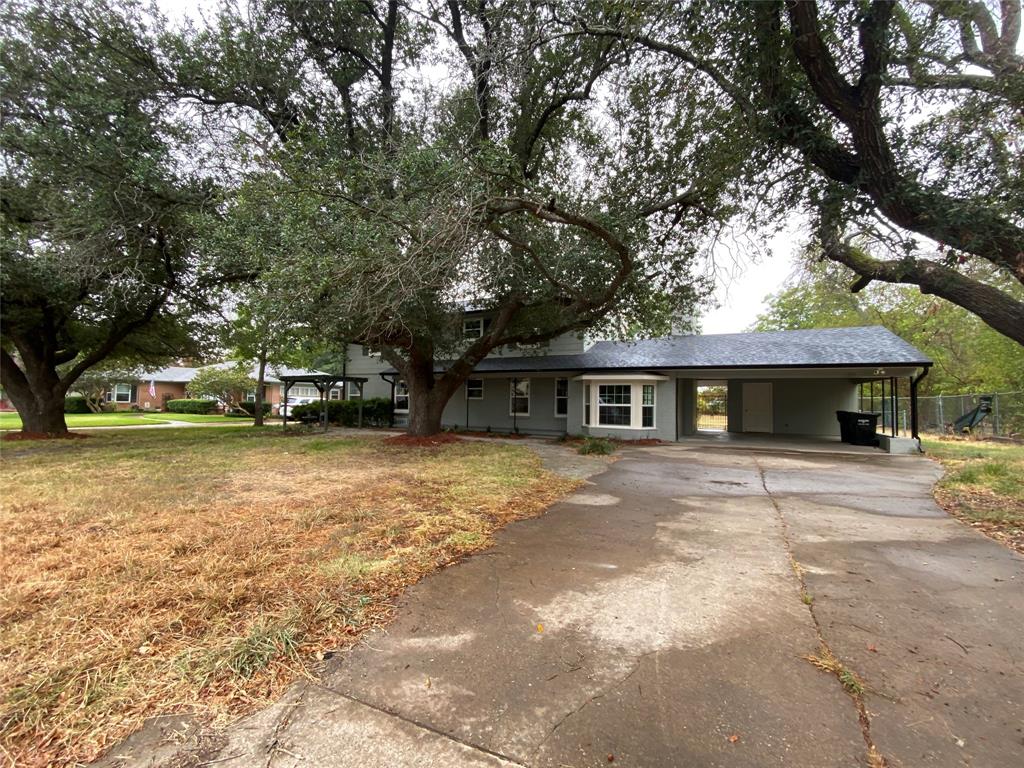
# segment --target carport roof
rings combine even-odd
[[[931,366],[932,360],[898,336],[882,326],[855,327],[702,335],[675,336],[629,342],[617,341],[598,342],[582,354],[567,355],[487,357],[474,370],[481,373],[599,370],[801,368]]]

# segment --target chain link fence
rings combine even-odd
[[[982,397],[991,398],[991,410],[970,432],[976,436],[1024,437],[1024,392],[984,393],[956,395],[926,396],[918,398],[919,430],[921,434],[949,434],[954,432],[957,421],[979,407]],[[903,435],[910,435],[910,397],[898,396],[894,415],[888,399],[875,403],[876,410],[883,414],[879,421],[879,431],[890,432],[895,417],[897,431]]]

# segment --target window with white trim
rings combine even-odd
[[[328,400],[341,400],[341,391],[337,388],[333,388],[329,391]]]
[[[358,382],[349,381],[346,385],[348,394],[347,398],[351,400],[356,400],[361,399],[362,396]]]
[[[604,426],[630,426],[632,418],[632,386],[628,384],[600,384],[598,388],[598,424]]]
[[[644,428],[653,428],[655,425],[655,386],[652,384],[644,384],[642,387],[642,398],[641,403],[642,409],[641,418],[642,416],[641,426]]]
[[[568,413],[568,379],[564,378],[555,378],[555,388],[554,403],[555,409],[553,414],[557,417],[567,417]]]
[[[463,321],[463,337],[469,339],[482,338],[484,331],[484,319],[481,317],[476,317],[472,318],[465,318]]]
[[[117,403],[132,403],[132,384],[115,384],[113,392],[113,400]]]
[[[289,397],[306,397],[319,399],[319,392],[314,386],[292,386],[289,391]]]
[[[522,416],[529,416],[530,412],[530,379],[516,379],[510,382],[510,410],[509,415]]]
[[[589,383],[584,385],[584,406],[583,425],[591,425],[591,386]]]
[[[484,384],[483,379],[467,379],[465,383],[466,400],[483,400]]]
[[[403,380],[399,380],[395,385],[394,396],[394,409],[396,413],[409,413],[409,402],[410,402],[408,385]]]

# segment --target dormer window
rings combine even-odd
[[[463,321],[463,338],[472,339],[482,338],[484,331],[484,318],[479,317],[473,318],[465,318]]]

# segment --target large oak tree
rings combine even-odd
[[[185,33],[172,74],[181,94],[213,109],[211,120],[234,116],[249,135],[263,126],[262,149],[247,155],[247,179],[225,203],[226,225],[243,241],[259,222],[272,222],[275,259],[266,272],[304,321],[341,339],[376,347],[409,384],[411,407],[410,432],[436,433],[444,406],[479,361],[497,347],[540,345],[561,333],[582,332],[609,320],[637,331],[666,330],[673,317],[690,310],[702,287],[691,271],[700,248],[732,212],[729,183],[749,156],[727,122],[715,128],[716,98],[654,81],[628,67],[629,46],[617,40],[558,35],[556,8],[533,2],[328,3],[270,0],[220,12],[214,24]],[[481,338],[463,340],[460,317],[467,306],[489,312],[490,322]],[[672,112],[652,112],[634,98],[643,86],[660,89],[673,104]]]
[[[198,334],[194,315],[204,304],[207,288],[224,276],[206,271],[191,248],[192,216],[204,207],[210,195],[207,186],[185,170],[175,153],[188,141],[152,75],[152,42],[135,16],[100,4],[7,2],[0,18],[3,34],[0,61],[2,177],[0,181],[0,226],[2,233],[2,295],[0,299],[0,379],[23,420],[24,431],[65,435],[64,396],[85,371],[109,358],[127,359],[134,363],[162,360],[194,347]]]
[[[1002,0],[997,5],[967,0],[820,2],[797,0],[734,4],[697,0],[688,3],[636,4],[624,15],[621,3],[600,3],[564,20],[566,30],[632,43],[656,60],[671,60],[684,70],[701,74],[705,86],[733,105],[733,119],[763,144],[763,185],[786,189],[818,218],[817,236],[827,256],[856,272],[855,292],[874,280],[909,284],[966,308],[1005,335],[1024,344],[1024,308],[1020,288],[1024,281],[1024,57],[1021,53],[1021,0]]]

